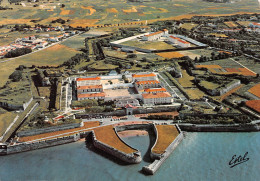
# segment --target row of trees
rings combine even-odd
[[[5,58],[9,58],[16,57],[26,54],[31,53],[32,52],[31,48],[17,48],[17,49],[9,51],[5,56]]]

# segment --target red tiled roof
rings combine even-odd
[[[150,36],[153,36],[161,33],[165,33],[163,32],[168,30],[166,29],[162,30],[164,31],[160,31],[149,34],[150,35],[144,35],[148,37]]]
[[[173,36],[168,36],[173,39],[179,40],[181,39]]]
[[[102,85],[90,85],[86,86],[79,86],[78,85],[77,90],[90,89],[98,88],[102,88]]]
[[[171,95],[167,92],[163,92],[161,93],[152,93],[142,94],[142,95],[144,99],[159,98],[171,97]]]
[[[142,84],[159,84],[160,82],[156,80],[149,80],[147,81],[139,81],[135,83],[139,85]]]
[[[260,113],[260,100],[248,100],[250,101],[246,101],[246,106],[254,110],[259,113]]]
[[[183,40],[179,39],[178,41],[184,44],[191,44]]]
[[[260,23],[254,22],[251,24],[255,25],[260,26]]]
[[[105,93],[103,92],[99,93],[95,93],[85,94],[78,94],[78,98],[91,97],[105,97]]]
[[[101,78],[99,77],[89,77],[85,78],[77,78],[76,81],[80,81],[93,80],[101,80]]]
[[[164,92],[168,91],[164,88],[157,88],[151,89],[153,88],[149,88],[144,90],[146,92],[159,92],[160,91]]]
[[[151,74],[134,74],[131,76],[135,78],[140,77],[152,77],[157,76],[153,73],[149,73]]]

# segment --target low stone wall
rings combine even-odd
[[[19,131],[15,134],[19,137],[22,137],[35,135],[51,132],[60,131],[68,129],[78,128],[83,126],[83,122],[79,122],[81,123],[74,123],[62,125],[49,127],[38,129],[29,130],[25,131]]]
[[[43,148],[59,145],[69,143],[78,141],[80,139],[80,135],[78,134],[74,134],[74,135],[62,137],[63,138],[58,138],[47,140],[36,142],[27,142],[13,145],[9,145],[7,146],[5,154],[7,155],[10,154],[23,152]],[[1,151],[0,153],[1,155]]]
[[[96,137],[94,131],[92,131],[92,138],[94,146],[99,149],[110,154],[123,161],[129,163],[140,163],[142,159],[141,156],[141,152],[137,150],[136,151],[136,152],[129,154],[127,154],[116,149],[96,139]]]
[[[183,131],[196,132],[255,132],[260,131],[260,126],[259,126],[255,124],[247,124],[241,125],[237,124],[233,125],[212,125],[208,124],[208,125],[187,124],[179,124],[179,126]]]
[[[156,138],[155,142],[151,149],[150,155],[151,159],[155,160],[156,159],[161,159],[162,155],[160,154],[153,153],[152,151],[156,145],[158,141],[158,131],[155,125],[156,124],[153,124],[153,128],[152,126],[155,135],[156,137]]]
[[[127,130],[147,130],[152,128],[153,124],[130,124],[132,125],[127,125],[119,126],[115,127],[116,132],[119,132]]]
[[[164,153],[160,155],[152,152],[151,150],[151,156],[152,158],[156,158],[153,163],[147,166],[144,166],[142,169],[145,173],[153,175],[160,167],[163,163],[169,156],[179,144],[183,139],[184,138],[183,134],[178,125],[176,125],[177,128],[179,132],[179,134],[174,140],[166,149]],[[155,128],[157,131],[156,127]]]

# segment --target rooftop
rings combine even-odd
[[[90,80],[88,81],[93,80],[101,80],[101,78],[99,77],[89,77],[85,78],[77,78],[76,81],[87,81]]]
[[[142,84],[140,85],[147,84],[159,84],[160,82],[156,80],[150,80],[146,81],[138,81],[135,83],[139,85]]]
[[[150,93],[142,94],[143,98],[146,99],[158,98],[162,98],[171,97],[171,95],[167,92],[163,92],[159,93]]]
[[[152,77],[157,76],[153,73],[148,73],[150,74],[134,74],[131,76],[135,78],[142,77]]]
[[[168,91],[164,88],[150,88],[143,90],[146,92],[156,92],[160,91],[164,92]]]
[[[259,113],[260,113],[260,100],[248,100],[250,101],[246,101],[246,106],[247,106],[252,109]]]
[[[102,85],[89,85],[87,86],[79,86],[78,85],[77,90],[89,89],[102,88]]]
[[[150,36],[153,36],[158,34],[163,33],[168,30],[166,29],[162,30],[164,31],[160,31],[152,33],[148,35],[144,35],[148,37]]]
[[[78,94],[78,98],[91,97],[105,97],[105,93],[103,92],[99,93],[92,93],[82,94]]]

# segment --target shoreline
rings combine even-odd
[[[148,132],[144,130],[124,130],[126,131],[122,131],[118,132],[118,135],[123,138],[131,137],[142,136],[147,136],[148,134]]]

